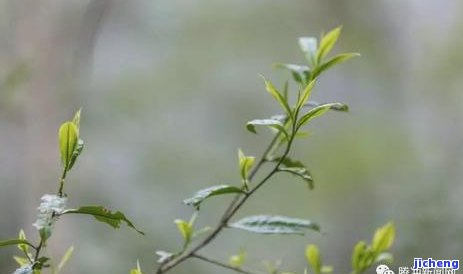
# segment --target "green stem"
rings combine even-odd
[[[46,241],[41,235],[39,244],[35,249],[35,255],[33,261],[30,262],[33,264],[38,261],[38,259],[42,250],[46,243]],[[59,189],[57,194],[59,197],[63,197],[64,186],[65,180],[67,173],[67,169],[65,166],[63,169],[63,172],[59,180],[59,185],[60,183]],[[53,211],[52,218],[56,217],[55,211],[54,213]]]
[[[38,259],[40,255],[41,250],[45,243],[45,242],[41,236],[40,242],[36,249],[36,251],[33,262],[31,263],[35,263]]]
[[[67,167],[64,167],[63,172],[61,176],[59,181],[60,185],[58,192],[58,196],[61,197],[63,196],[64,186],[65,180],[67,173]]]
[[[33,258],[31,258],[30,254],[25,250],[23,250],[24,254],[30,263],[33,264],[34,262]],[[35,251],[36,249],[36,247],[32,247],[34,248]]]

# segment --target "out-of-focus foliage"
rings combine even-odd
[[[360,241],[355,245],[352,256],[352,265],[353,273],[357,274],[362,273],[373,265],[378,263],[382,261],[388,261],[390,264],[392,261],[392,254],[388,251],[391,247],[395,239],[395,227],[392,223],[388,223],[382,227],[378,228],[375,233],[372,240],[371,245],[367,245],[364,241]]]

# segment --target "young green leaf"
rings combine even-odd
[[[321,231],[318,225],[310,221],[301,219],[292,218],[281,216],[261,215],[257,215],[244,218],[230,225],[230,227],[235,228],[241,229],[252,232],[264,234],[291,234],[304,235],[306,230]]]
[[[28,240],[22,239],[12,239],[8,240],[0,241],[0,247],[8,246],[13,245],[27,245],[35,249],[34,245],[27,241]]]
[[[77,214],[92,215],[95,219],[99,221],[107,224],[115,228],[120,228],[121,223],[124,222],[130,227],[135,230],[140,234],[144,235],[144,233],[136,228],[133,224],[122,212],[118,211],[114,213],[107,209],[101,206],[84,206],[77,209],[68,209],[63,212],[62,215],[67,214]]]
[[[186,246],[191,240],[191,238],[193,233],[193,229],[191,224],[190,223],[183,220],[178,219],[174,221],[177,226],[178,229],[184,240]]]
[[[234,255],[230,256],[229,260],[229,264],[234,267],[237,268],[242,267],[246,260],[247,253],[243,250],[242,249],[239,253]]]
[[[299,45],[302,51],[305,55],[313,69],[313,67],[317,66],[316,60],[317,46],[317,39],[313,37],[300,37],[299,40]]]
[[[365,253],[363,259],[362,257],[361,265],[360,263],[361,268],[360,272],[362,272],[369,268],[374,262],[375,260],[375,256],[371,250],[372,249],[368,248]]]
[[[385,225],[377,229],[373,237],[372,244],[372,248],[374,252],[378,254],[389,249],[392,245],[394,241],[395,235],[395,228],[393,223],[391,222],[390,222]]]
[[[306,259],[315,274],[320,274],[321,272],[322,267],[322,263],[319,251],[316,245],[308,245],[305,253]]]
[[[312,119],[322,115],[326,113],[330,108],[331,107],[326,104],[312,109],[307,113],[303,115],[299,121],[298,120],[297,129],[298,129],[308,122]]]
[[[295,81],[303,85],[306,85],[308,80],[310,77],[310,68],[307,66],[292,64],[275,64],[274,66],[277,68],[282,68],[288,70],[292,75]]]
[[[39,269],[50,267],[50,265],[46,263],[50,261],[50,258],[43,256],[41,257],[39,257],[35,262],[34,269]]]
[[[200,204],[205,200],[210,197],[219,195],[237,193],[243,193],[243,191],[239,188],[234,186],[226,185],[219,185],[215,186],[212,186],[201,190],[196,193],[191,197],[187,199],[186,199],[182,202],[187,205],[194,206],[195,208],[199,208]]]
[[[31,261],[27,258],[23,257],[13,256],[13,258],[20,267],[22,267],[29,264],[30,262]]]
[[[297,103],[296,109],[296,113],[297,112],[302,108],[309,98],[311,94],[311,92],[315,84],[315,80],[313,80],[308,84],[306,85]]]
[[[298,129],[311,120],[324,114],[329,110],[333,108],[334,107],[340,110],[347,111],[348,111],[348,106],[340,103],[329,103],[327,104],[321,105],[312,109],[302,116],[300,120],[298,121],[296,129],[297,128]]]
[[[285,101],[288,101],[289,99],[288,100],[289,96],[289,82],[290,81],[286,80],[283,86],[283,96]]]
[[[45,226],[40,229],[39,230],[39,234],[42,241],[46,241],[47,240],[51,237],[52,233],[52,226]]]
[[[352,266],[353,270],[357,273],[359,273],[364,270],[363,269],[363,261],[365,256],[367,252],[367,244],[363,241],[359,241],[355,246],[352,255]]]
[[[28,252],[29,246],[26,244],[22,243],[17,245],[18,249],[24,252],[24,254],[27,254]],[[19,233],[19,237],[18,235],[19,240],[23,240],[25,241],[27,240],[26,237],[24,230],[21,229]]]
[[[279,120],[275,119],[257,119],[247,122],[246,126],[247,130],[251,132],[256,134],[257,133],[255,127],[256,126],[267,126],[273,128],[282,133],[285,137],[285,138],[289,139],[288,133],[285,128],[283,123]]]
[[[69,163],[68,170],[70,170],[73,166],[77,158],[81,153],[84,147],[84,142],[83,140],[79,138],[77,142],[77,144],[71,156],[71,158]]]
[[[326,56],[331,50],[335,44],[341,32],[341,27],[337,27],[329,32],[325,35],[324,34],[322,38],[320,41],[319,50],[318,48],[317,55],[317,62],[320,62],[324,56]]]
[[[285,111],[289,118],[290,117],[292,120],[292,111],[288,103],[285,99],[283,95],[276,89],[272,83],[268,81],[262,76],[262,79],[263,77],[265,83],[266,89],[276,100],[282,107]]]
[[[285,166],[286,167],[298,167],[305,168],[305,165],[301,162],[297,160],[295,160],[287,156],[282,160],[281,159],[281,157],[271,158],[273,159],[268,159],[268,161],[276,162],[280,162],[281,161],[281,165]]]
[[[241,177],[243,183],[245,188],[247,189],[248,187],[248,174],[254,164],[255,161],[255,157],[249,156],[245,156],[241,149],[240,148],[238,152],[239,160],[239,165]]]
[[[70,170],[69,164],[70,166],[71,159],[78,142],[78,130],[76,126],[73,122],[66,122],[61,125],[59,132],[59,142],[60,146],[61,158],[63,166],[66,170]]]
[[[360,273],[364,271],[372,265],[379,262],[386,260],[392,260],[392,255],[386,251],[391,247],[394,241],[395,233],[394,223],[390,222],[385,225],[377,229],[373,237],[371,246],[369,246],[363,241],[358,242],[353,251],[352,258],[352,267],[355,273]]]
[[[356,53],[342,53],[344,54],[340,54],[333,57],[329,60],[316,68],[313,72],[313,78],[314,78],[318,77],[321,73],[335,65],[338,64],[342,63],[354,57],[360,56],[360,54]]]
[[[313,179],[309,171],[304,167],[279,167],[278,171],[287,172],[300,177],[307,183],[310,189],[313,189],[314,187],[313,183]]]
[[[330,110],[339,111],[344,112],[348,110],[348,106],[343,104],[335,104],[330,106]],[[321,106],[327,104],[325,103],[320,103],[313,101],[309,101],[302,107],[307,108],[305,107],[312,108],[313,108]]]
[[[72,121],[76,127],[78,132],[79,132],[80,128],[80,124],[81,112],[82,108],[80,108],[75,114],[73,119]]]

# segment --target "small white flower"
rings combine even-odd
[[[60,214],[66,209],[67,198],[49,194],[42,195],[41,201],[42,201],[38,208],[39,213],[38,213],[36,222],[32,225],[40,230],[46,227],[51,227],[56,219],[54,214]]]
[[[46,194],[41,197],[42,202],[38,208],[39,212],[48,212],[46,213],[53,212],[57,212],[55,213],[60,214],[65,210],[67,199],[68,198],[62,197],[55,195]]]
[[[15,270],[16,271],[12,274],[32,274],[33,272],[32,266],[28,264],[28,265],[23,266]]]

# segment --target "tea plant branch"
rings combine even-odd
[[[231,265],[212,259],[195,253],[191,255],[192,257],[221,267],[232,270],[239,273],[248,274],[259,274],[259,273],[246,270],[240,267],[235,267]]]
[[[278,172],[278,168],[287,156],[288,155],[296,133],[296,123],[293,123],[292,128],[293,130],[288,141],[285,151],[280,159],[271,171],[253,188],[248,192],[236,196],[222,216],[219,223],[207,237],[188,252],[183,251],[178,256],[163,264],[160,264],[156,272],[158,274],[166,273],[168,271],[189,258],[194,257],[197,252],[206,246],[216,238],[224,228],[228,227],[228,222],[254,193],[268,181],[274,174]],[[280,135],[281,134],[277,133],[263,154],[256,166],[247,178],[252,179],[263,164],[276,143]],[[238,199],[242,196],[241,200]]]
[[[261,274],[261,272],[248,269],[243,266],[246,255],[244,251],[230,257],[229,263],[220,261],[198,253],[215,240],[226,227],[264,234],[290,234],[303,235],[307,230],[320,231],[320,227],[310,220],[274,215],[257,215],[249,216],[235,222],[229,222],[255,193],[265,185],[276,173],[285,172],[301,177],[312,189],[313,185],[311,174],[302,162],[289,157],[295,139],[299,134],[299,130],[311,120],[324,114],[329,110],[347,111],[349,107],[340,103],[332,103],[320,104],[309,100],[315,81],[322,72],[357,55],[353,53],[343,53],[327,59],[326,55],[335,44],[341,29],[337,28],[322,36],[320,43],[314,37],[303,37],[298,41],[309,65],[280,64],[276,66],[289,70],[298,86],[296,101],[294,105],[290,104],[287,81],[281,92],[264,78],[266,89],[282,108],[284,115],[276,115],[266,119],[255,119],[247,122],[246,127],[249,132],[256,133],[256,126],[264,126],[277,131],[257,162],[255,157],[246,156],[240,149],[238,155],[241,179],[241,186],[227,185],[215,185],[200,190],[192,197],[184,200],[184,204],[194,206],[196,210],[189,222],[179,219],[174,221],[184,240],[182,249],[175,253],[157,250],[159,265],[155,273],[164,274],[188,259],[193,258],[243,274]],[[60,216],[67,214],[77,214],[90,215],[100,222],[106,223],[114,228],[119,228],[123,223],[143,235],[121,211],[111,211],[102,206],[81,206],[77,208],[66,208],[68,196],[64,191],[68,171],[72,168],[77,158],[83,150],[84,142],[79,136],[80,110],[74,116],[73,120],[63,123],[58,131],[60,153],[63,169],[56,194],[46,194],[42,196],[36,221],[33,225],[39,232],[40,240],[37,245],[28,242],[24,230],[20,230],[18,238],[0,241],[0,247],[16,245],[19,250],[24,253],[25,257],[13,257],[19,266],[13,274],[41,274],[43,269],[51,267],[51,272],[57,274],[74,251],[72,246],[66,251],[57,267],[52,267],[51,258],[42,255],[53,232],[53,226]],[[361,274],[377,262],[393,259],[389,250],[394,241],[395,231],[393,223],[389,223],[377,229],[370,244],[360,240],[354,248],[352,256],[352,274]],[[205,227],[195,231],[194,226],[202,202],[210,197],[224,194],[235,194],[214,228]],[[312,273],[329,273],[333,268],[322,264],[320,253],[315,245],[308,245],[305,254],[308,264],[312,269]],[[255,177],[265,163],[270,163],[269,171],[254,182]],[[278,265],[265,264],[269,273],[279,273]],[[130,271],[131,274],[143,274],[138,262],[137,268]],[[193,239],[206,232],[210,233],[193,244]]]
[[[289,140],[285,151],[283,155],[274,167],[266,177],[262,180],[240,200],[237,204],[231,211],[225,219],[225,223],[229,221],[237,212],[252,195],[260,188],[275,174],[279,171],[278,167],[279,168],[281,164],[287,156],[289,154],[291,146],[293,142],[295,134],[292,134],[290,140]]]
[[[57,193],[58,197],[63,197],[64,186],[68,169],[67,167],[64,167],[63,170],[61,177],[59,179],[59,189]],[[41,235],[40,236],[40,240],[39,245],[35,248],[35,252],[34,259],[31,263],[37,262],[40,256],[42,249],[46,244],[46,238]],[[59,215],[54,212],[52,213],[52,218],[55,218]]]
[[[279,171],[279,167],[288,155],[297,132],[296,123],[299,114],[299,110],[296,110],[294,116],[294,120],[292,124],[291,134],[284,152],[277,163],[267,176],[260,182],[250,191],[247,194],[231,211],[226,218],[227,223],[233,216],[255,192],[265,184],[273,175]],[[269,153],[272,149],[279,137],[282,132],[278,132],[272,141],[269,146],[270,149],[266,150],[263,157],[261,158],[260,163],[266,161]],[[286,124],[287,119],[285,119]],[[253,173],[250,174],[253,175]]]
[[[241,193],[236,195],[225,211],[220,219],[219,223],[207,237],[194,248],[190,251],[185,254],[186,250],[181,251],[179,255],[173,259],[164,263],[159,264],[156,274],[166,273],[167,271],[191,257],[198,251],[207,245],[226,227],[229,220],[235,213],[229,214],[233,211],[236,212],[235,205],[239,202],[242,195],[249,196],[252,191],[245,194]],[[248,180],[251,181],[255,176],[262,166],[267,160],[270,153],[273,149],[278,140],[282,133],[278,132],[264,151],[258,162],[251,171],[248,177]],[[258,186],[260,185],[270,178],[273,173],[271,175],[266,177],[263,181],[258,184]],[[241,205],[238,207],[241,207],[244,202],[240,202]]]
[[[272,140],[263,153],[256,165],[254,166],[249,175],[248,178],[249,181],[252,181],[254,177],[260,169],[264,163],[268,161],[268,158],[274,147],[281,135],[281,132],[278,132],[273,138]],[[242,195],[241,193],[236,195],[235,196],[233,200],[229,205],[222,217],[222,220],[228,216],[233,209],[236,204],[239,200]]]
[[[41,251],[45,241],[41,237],[39,245],[35,248],[35,253],[33,261],[30,263],[33,263],[37,261],[40,255],[40,253]]]
[[[63,195],[64,185],[67,173],[68,170],[65,168],[64,167],[63,172],[59,180],[59,189],[57,194],[59,197],[63,197]]]
[[[224,228],[228,227],[228,222],[239,210],[254,193],[259,189],[275,174],[279,171],[279,167],[289,154],[292,145],[297,132],[300,128],[297,123],[300,110],[305,101],[303,103],[299,97],[297,102],[302,102],[300,107],[296,106],[292,111],[286,103],[285,108],[287,115],[284,119],[283,126],[283,131],[286,124],[290,121],[291,130],[290,134],[280,130],[276,133],[274,137],[255,166],[246,178],[246,181],[251,181],[263,165],[268,159],[270,153],[271,153],[278,141],[282,133],[288,138],[285,151],[273,168],[257,185],[250,190],[236,195],[223,214],[218,225],[213,230],[206,238],[189,251],[183,250],[172,259],[160,264],[156,272],[158,274],[165,273],[184,261],[192,257],[200,250],[206,246],[216,238]],[[313,76],[310,76],[307,80],[306,90],[308,89],[307,93],[309,94],[313,86]],[[271,94],[273,86],[271,86],[266,82],[266,87]],[[247,190],[247,183],[242,188],[242,190]]]
[[[344,104],[336,103],[320,104],[308,102],[317,79],[320,74],[335,65],[358,55],[354,53],[346,53],[337,55],[331,58],[325,58],[337,41],[341,28],[339,27],[322,36],[319,44],[316,38],[310,37],[303,37],[299,39],[300,48],[308,61],[308,65],[279,64],[276,66],[289,70],[298,86],[296,101],[294,105],[290,103],[288,82],[286,82],[281,93],[270,81],[268,81],[262,76],[267,91],[279,104],[285,115],[273,116],[267,119],[255,119],[247,122],[246,127],[251,133],[256,133],[256,126],[265,126],[277,132],[258,162],[254,165],[255,157],[247,156],[239,149],[239,161],[242,184],[241,188],[225,185],[215,186],[200,190],[191,198],[184,201],[187,205],[192,205],[198,210],[202,201],[212,196],[233,193],[237,193],[222,215],[219,222],[209,235],[190,249],[186,248],[177,253],[161,257],[156,274],[163,274],[191,257],[214,240],[224,228],[231,227],[259,233],[294,234],[304,234],[304,229],[309,229],[319,231],[319,226],[311,221],[282,216],[262,215],[251,216],[231,224],[229,222],[250,198],[275,174],[279,172],[286,172],[298,176],[308,183],[309,188],[313,188],[313,181],[310,173],[303,164],[288,157],[295,138],[301,128],[315,118],[324,114],[329,110],[347,111],[348,107]],[[193,224],[178,219],[177,225],[184,239],[186,247],[191,243]],[[276,164],[257,184],[250,188],[250,183],[265,162],[272,162]],[[277,155],[273,155],[283,144],[287,144],[284,153]],[[307,112],[303,111],[307,104],[310,109]],[[208,260],[209,258],[201,256]]]
[[[39,235],[39,240],[37,244],[33,244],[27,240],[24,230],[20,230],[18,238],[4,241],[0,241],[0,247],[16,245],[19,250],[23,253],[23,257],[15,256],[14,259],[19,266],[13,274],[41,274],[42,269],[48,268],[52,268],[51,272],[57,274],[72,254],[73,250],[72,246],[66,251],[57,267],[56,273],[52,263],[52,259],[43,255],[48,242],[52,236],[54,227],[60,216],[69,213],[85,214],[93,216],[97,221],[105,223],[114,228],[119,228],[121,223],[125,223],[130,227],[142,234],[124,214],[119,211],[113,212],[101,206],[82,206],[77,209],[68,209],[67,204],[68,196],[64,191],[67,176],[83,149],[84,145],[84,141],[79,137],[80,117],[81,112],[79,109],[75,114],[72,120],[64,122],[59,128],[58,133],[59,146],[62,165],[62,170],[61,175],[58,180],[57,190],[56,194],[44,194],[41,198],[41,202],[38,208],[37,218],[33,225],[37,230]]]

